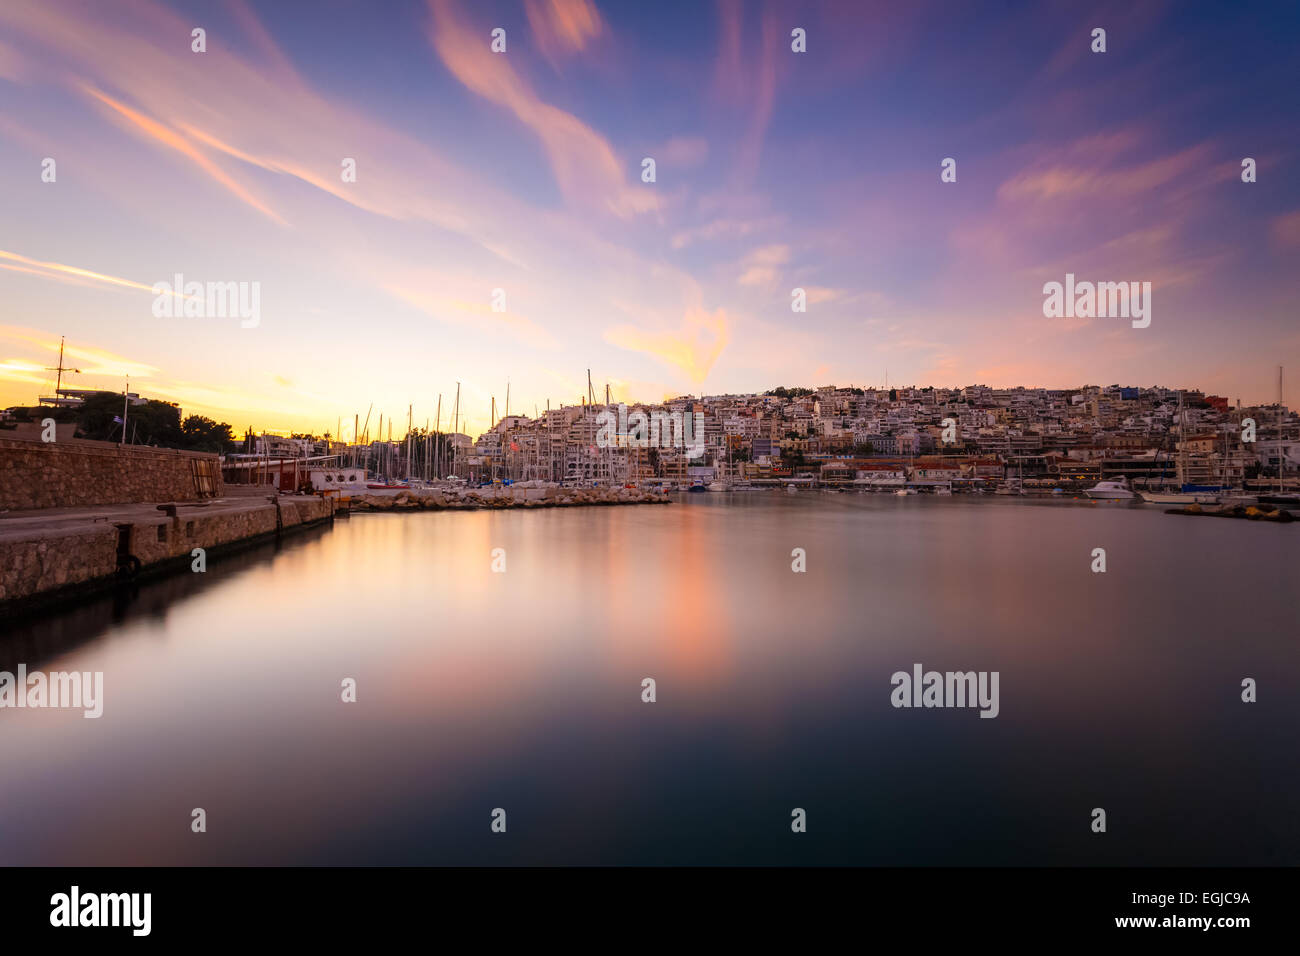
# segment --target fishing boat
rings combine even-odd
[[[1085,494],[1089,499],[1100,500],[1134,500],[1137,496],[1129,487],[1126,479],[1121,478],[1100,482],[1092,488],[1086,490]]]
[[[702,479],[695,479],[687,490],[691,493],[703,493],[707,490]]]

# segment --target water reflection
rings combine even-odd
[[[149,585],[116,613],[110,600],[14,630],[1,646],[7,658],[46,668],[105,671],[105,716],[98,721],[54,711],[0,711],[1,765],[0,820],[0,858],[17,863],[1068,863],[1300,863],[1292,734],[1300,713],[1300,667],[1293,649],[1300,602],[1288,581],[1300,552],[1293,528],[1179,518],[1141,509],[1101,509],[1081,504],[840,496],[700,495],[663,507],[357,516],[328,530]],[[917,662],[941,670],[999,670],[1002,715],[981,721],[974,712],[890,708],[888,676]],[[1099,839],[1086,827],[1091,807],[1107,806],[1113,831]],[[1242,676],[1260,680],[1260,703],[1244,706],[1237,697]],[[787,825],[793,806],[809,810],[809,832],[796,838]],[[209,834],[189,833],[189,810],[208,810]],[[489,833],[489,812],[507,808],[508,835]],[[1108,573],[1089,572],[1092,548],[1108,549]],[[342,678],[357,679],[358,703],[340,702]],[[658,702],[641,703],[641,678],[657,679]],[[808,573],[790,571],[794,547],[806,549]],[[507,572],[491,571],[492,549],[505,548]]]

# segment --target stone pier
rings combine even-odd
[[[0,514],[0,615],[52,606],[67,598],[84,596],[137,576],[189,568],[195,547],[211,554],[263,541],[333,519],[335,506],[331,499],[314,496],[277,496],[264,494],[193,502],[171,502],[160,505],[143,503],[84,508],[55,508]]]

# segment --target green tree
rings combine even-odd
[[[150,400],[138,405],[130,405],[125,408],[126,442],[176,448],[185,447],[180,425],[180,410],[172,403]],[[105,441],[122,441],[123,435],[124,400],[120,394],[90,395],[77,411],[79,436],[87,439]]]
[[[224,454],[233,447],[234,441],[231,425],[200,415],[191,415],[186,417],[179,427],[184,439],[184,447],[190,450]]]

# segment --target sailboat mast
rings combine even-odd
[[[1278,365],[1278,494],[1282,494],[1284,489],[1282,483],[1282,464],[1283,460],[1282,455],[1282,365]],[[60,365],[65,363],[59,362]]]
[[[457,442],[455,440],[459,430],[459,406],[460,382],[457,382],[457,388],[453,414],[452,457],[452,474],[457,475]]]

